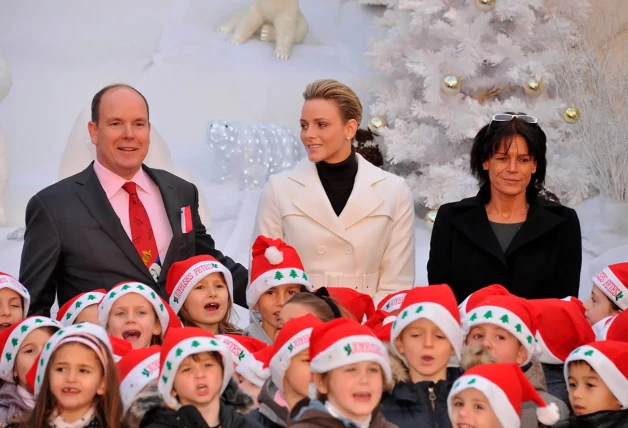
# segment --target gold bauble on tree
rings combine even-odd
[[[541,95],[544,91],[544,84],[543,80],[540,80],[533,76],[530,76],[525,82],[523,86],[524,92],[530,97],[537,97]]]
[[[496,4],[496,0],[475,0],[475,4],[477,9],[482,12],[488,12],[494,9]]]
[[[452,96],[456,95],[460,93],[462,89],[462,83],[461,78],[455,75],[446,75],[442,80],[441,87],[442,91],[447,95]]]
[[[368,128],[373,132],[375,132],[380,129],[386,126],[386,122],[384,118],[378,115],[373,115],[370,119],[368,123]]]
[[[438,210],[436,209],[432,209],[434,210],[431,210],[425,215],[424,220],[427,229],[432,230],[437,216]]]
[[[574,106],[573,106],[566,108],[563,113],[563,117],[566,122],[570,124],[573,124],[577,122],[580,118],[580,112],[578,108]]]

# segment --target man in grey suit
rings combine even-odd
[[[245,292],[248,280],[248,270],[215,249],[213,240],[201,222],[198,212],[198,190],[194,185],[162,170],[152,169],[143,164],[150,145],[149,105],[141,93],[128,85],[112,85],[102,89],[93,98],[91,108],[92,119],[88,126],[92,143],[96,146],[96,160],[83,171],[42,190],[29,201],[26,211],[26,230],[20,270],[20,280],[31,293],[30,314],[48,315],[57,293],[60,306],[77,294],[101,288],[109,289],[122,281],[136,281],[151,285],[165,298],[165,285],[168,269],[173,263],[196,255],[207,254],[216,258],[233,273],[235,303],[245,306]]]

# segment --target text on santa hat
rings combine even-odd
[[[18,281],[11,277],[7,276],[0,276],[0,284],[8,284],[13,287],[17,289],[21,289],[22,291],[26,291],[25,289]]]
[[[367,353],[372,354],[376,354],[382,356],[386,353],[381,345],[369,342],[354,342],[348,344],[343,348],[347,356]]]
[[[308,333],[297,337],[293,339],[287,348],[290,353],[295,349],[297,349],[302,346],[304,345],[309,346],[310,338],[311,335],[312,334]]]
[[[623,298],[624,296],[622,291],[604,272],[600,272],[595,276],[600,283],[615,299],[616,302]]]
[[[173,300],[175,303],[179,303],[179,299],[185,290],[186,286],[194,279],[204,272],[215,269],[218,269],[219,267],[217,263],[205,263],[195,268],[181,279],[173,294]]]
[[[223,338],[222,341],[223,343],[233,355],[237,358],[238,358],[238,361],[242,361],[246,356],[246,354],[243,349],[234,342]]]
[[[160,369],[160,363],[158,359],[154,361],[153,361],[142,370],[141,374],[146,377],[150,377],[153,373],[158,372]]]
[[[405,294],[403,294],[394,297],[387,302],[385,306],[386,310],[390,310],[392,308],[396,308],[402,304],[404,299],[405,299]]]

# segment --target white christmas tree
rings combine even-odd
[[[557,91],[561,58],[561,43],[578,40],[578,27],[586,18],[590,6],[587,0],[545,0],[554,2],[561,1],[570,13],[560,16],[542,0],[397,0],[374,24],[383,31],[382,38],[372,42],[366,61],[380,73],[372,87],[374,100],[370,108],[371,122],[381,121],[385,125],[378,129],[383,138],[383,151],[391,169],[407,178],[417,202],[431,208],[436,208],[444,203],[475,195],[479,186],[469,170],[469,154],[473,138],[480,129],[489,122],[493,114],[510,111],[526,113],[537,117],[548,138],[546,189],[555,194],[566,204],[578,203],[592,193],[592,176],[575,147],[574,117],[569,104],[558,97]]]

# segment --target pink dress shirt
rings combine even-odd
[[[142,168],[130,181],[136,182],[138,196],[147,211],[156,241],[162,266],[173,235],[159,188],[150,178]],[[112,206],[129,238],[132,239],[129,216],[129,194],[121,187],[128,181],[105,168],[97,159],[94,163],[94,170]]]

